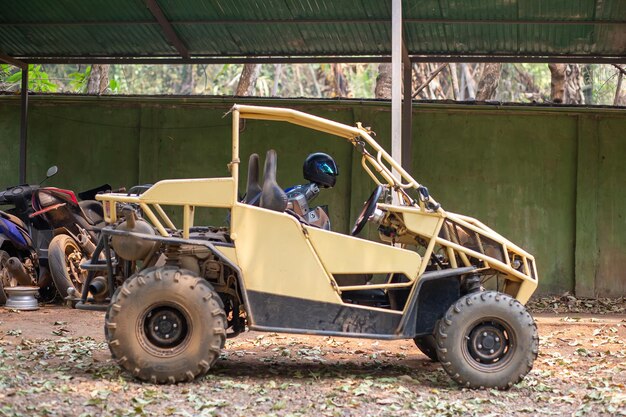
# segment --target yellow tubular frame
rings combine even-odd
[[[109,224],[117,221],[116,203],[130,203],[139,205],[162,236],[168,236],[168,229],[177,229],[160,205],[180,206],[183,210],[183,237],[189,237],[189,229],[194,223],[194,206],[233,208],[237,203],[240,157],[239,152],[239,129],[240,119],[254,119],[286,122],[345,138],[363,152],[361,164],[363,168],[376,184],[382,184],[400,195],[399,205],[380,204],[381,208],[389,212],[401,213],[405,216],[416,216],[427,212],[441,217],[437,230],[431,235],[420,235],[429,240],[423,259],[428,259],[438,243],[447,253],[452,267],[458,267],[457,257],[465,265],[469,265],[469,257],[481,259],[486,267],[497,270],[513,281],[521,281],[517,294],[513,294],[522,304],[526,302],[537,286],[538,277],[534,257],[483,224],[479,221],[470,217],[447,212],[430,196],[428,204],[436,210],[427,210],[425,201],[414,201],[406,191],[411,188],[419,191],[421,185],[372,138],[368,130],[358,125],[354,127],[291,109],[240,105],[234,105],[231,110],[232,116],[232,158],[228,166],[231,176],[226,178],[187,180],[167,180],[158,182],[145,193],[139,196],[129,196],[121,194],[106,194],[95,197],[105,205],[105,219]],[[439,236],[445,217],[503,246],[504,262],[459,245]],[[510,253],[520,258],[523,266],[523,271],[513,269]],[[176,187],[176,198],[152,198],[151,196],[170,195],[172,187]],[[238,232],[237,224],[231,223],[231,236],[234,240]],[[203,187],[201,195],[207,196],[206,201],[198,196],[198,184]],[[424,273],[427,262],[423,262],[418,276]],[[393,284],[387,283],[380,288],[393,288]],[[183,196],[193,196],[193,199],[185,200]],[[392,171],[398,172],[398,180]],[[532,260],[532,270],[528,264]],[[371,151],[364,149],[366,144]]]

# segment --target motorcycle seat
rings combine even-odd
[[[102,205],[100,202],[93,200],[86,200],[84,201],[80,201],[79,204],[85,218],[91,225],[98,225],[104,221],[104,214]]]
[[[18,217],[3,211],[0,211],[0,217],[2,217],[17,225],[21,228],[27,231],[27,227],[25,223],[19,218]]]

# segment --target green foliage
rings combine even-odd
[[[70,79],[70,86],[73,90],[73,92],[83,93],[87,91],[87,86],[92,67],[91,64],[85,68],[85,70],[81,72],[80,70],[75,72],[69,73],[68,75]]]
[[[376,79],[378,74],[377,65],[357,64],[352,66],[349,66],[348,71],[345,72],[348,83],[350,89],[351,97],[358,98],[373,98],[376,83]]]
[[[118,81],[114,79],[110,79],[109,82],[109,87],[112,92],[116,93],[119,91],[120,85]]]
[[[28,87],[29,91],[42,92],[57,92],[57,85],[50,81],[48,74],[43,69],[41,64],[31,64],[28,68]],[[18,70],[18,71],[8,76],[4,81],[6,83],[10,85],[13,84],[20,84],[22,77],[22,70]]]
[[[373,98],[379,64],[327,64],[263,64],[260,68],[253,95],[265,97],[324,97]],[[111,65],[109,72],[109,93],[118,94],[174,95],[235,95],[243,64],[195,65]],[[547,64],[516,64],[508,63],[502,65],[501,77],[495,99],[504,102],[546,102],[550,100],[550,89],[551,75]],[[29,90],[37,92],[58,92],[85,93],[92,67],[81,65],[46,65],[45,70],[42,65],[29,65]],[[618,70],[612,65],[581,65],[581,89],[591,92],[592,104],[611,105],[615,96]],[[21,70],[7,64],[0,64],[0,91],[16,91],[20,90]],[[452,84],[449,71],[444,71],[438,78],[447,98],[454,97],[449,88]],[[468,64],[472,69],[476,85],[480,74],[479,64]]]
[[[0,64],[0,81],[4,80],[4,76],[5,77],[10,74],[12,66],[8,64]]]

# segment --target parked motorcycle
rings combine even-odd
[[[44,220],[37,217],[31,217],[33,210],[31,202],[33,193],[38,190],[41,184],[58,172],[57,166],[53,166],[47,172],[46,178],[38,185],[30,185],[24,184],[10,187],[0,193],[0,206],[13,206],[5,211],[0,211],[0,305],[4,305],[7,299],[4,288],[18,285],[39,287],[39,297],[41,301],[48,302],[55,298],[56,292],[48,267],[48,246],[53,236],[53,232],[48,223]]]
[[[98,238],[98,226],[102,225],[104,221],[102,205],[94,200],[96,193],[108,191],[112,188],[106,184],[79,194],[80,202],[72,191],[51,187],[40,188],[33,193],[32,206],[36,210],[31,216],[39,216],[45,219],[53,230],[54,237],[50,242],[48,250],[48,263],[53,281],[60,295],[64,298],[70,295],[75,296],[81,294],[88,272],[79,266],[90,259],[95,249]]]
[[[108,184],[78,194],[80,203],[73,191],[52,187],[40,187],[43,182],[57,173],[59,169],[55,165],[48,170],[46,179],[38,185],[20,185],[9,188],[0,194],[0,205],[12,205],[13,207],[5,211],[0,211],[0,304],[6,303],[6,295],[3,288],[17,285],[36,286],[40,287],[40,301],[52,301],[58,292],[63,299],[68,295],[68,291],[80,294],[87,273],[80,268],[80,264],[89,259],[93,253],[98,238],[97,225],[103,221],[103,213],[101,204],[94,200],[95,194],[112,189]]]

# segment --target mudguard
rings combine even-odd
[[[32,241],[29,236],[27,231],[11,221],[3,217],[0,217],[0,232],[4,235],[6,239],[10,240],[19,250],[26,250],[32,246]]]

